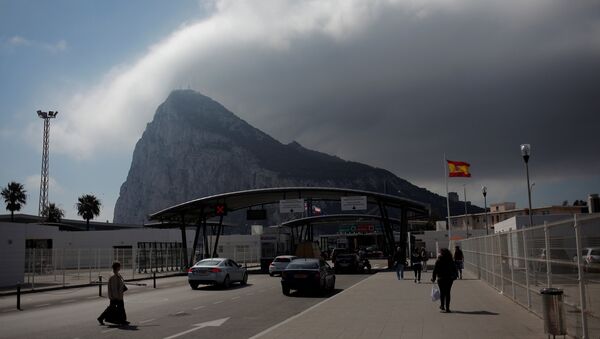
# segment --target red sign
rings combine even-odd
[[[214,210],[216,215],[219,216],[223,216],[227,215],[227,211],[226,206],[225,204],[220,204],[215,206],[215,210]]]

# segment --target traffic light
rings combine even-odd
[[[215,209],[214,209],[216,217],[217,216],[223,216],[227,215],[227,211],[226,206],[225,204],[217,204],[219,205],[215,205]]]

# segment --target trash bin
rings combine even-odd
[[[543,317],[545,333],[551,335],[566,335],[566,319],[563,301],[563,290],[555,288],[546,288],[539,290],[542,297],[542,305]]]

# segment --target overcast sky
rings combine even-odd
[[[476,0],[349,1],[101,1],[0,1],[0,119],[0,185],[16,180],[25,184],[30,197],[24,212],[37,214],[42,124],[35,113],[38,109],[60,111],[51,128],[50,199],[64,209],[68,217],[76,217],[74,205],[78,196],[88,193],[96,194],[104,204],[100,220],[112,220],[113,207],[130,165],[133,148],[156,109],[172,89],[192,88],[217,100],[246,121],[285,143],[296,140],[306,147],[387,169],[408,181],[445,195],[443,157],[472,163],[472,179],[450,180],[450,190],[462,192],[466,183],[468,199],[482,206],[481,185],[488,186],[488,202],[515,201],[520,206],[526,206],[525,170],[518,146],[523,142],[533,145],[530,163],[534,207],[559,204],[564,200],[586,199],[589,193],[600,193],[600,1],[553,1],[547,0],[487,2]]]

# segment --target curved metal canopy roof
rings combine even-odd
[[[301,225],[309,224],[330,223],[348,221],[358,222],[365,221],[381,221],[385,218],[379,215],[363,214],[334,214],[330,215],[322,215],[303,218],[296,219],[285,222],[276,227],[295,227]],[[393,224],[400,224],[402,220],[395,218],[387,218]]]
[[[311,199],[315,201],[336,201],[345,196],[366,196],[368,204],[380,204],[386,207],[398,208],[413,212],[416,216],[425,217],[429,215],[429,207],[425,204],[397,196],[368,191],[339,188],[317,187],[286,187],[282,188],[271,188],[257,189],[220,194],[196,199],[170,207],[150,215],[150,220],[161,221],[181,221],[183,216],[186,221],[194,221],[202,217],[207,218],[216,217],[215,206],[224,204],[228,212],[259,206],[277,203],[281,200],[290,199]]]

